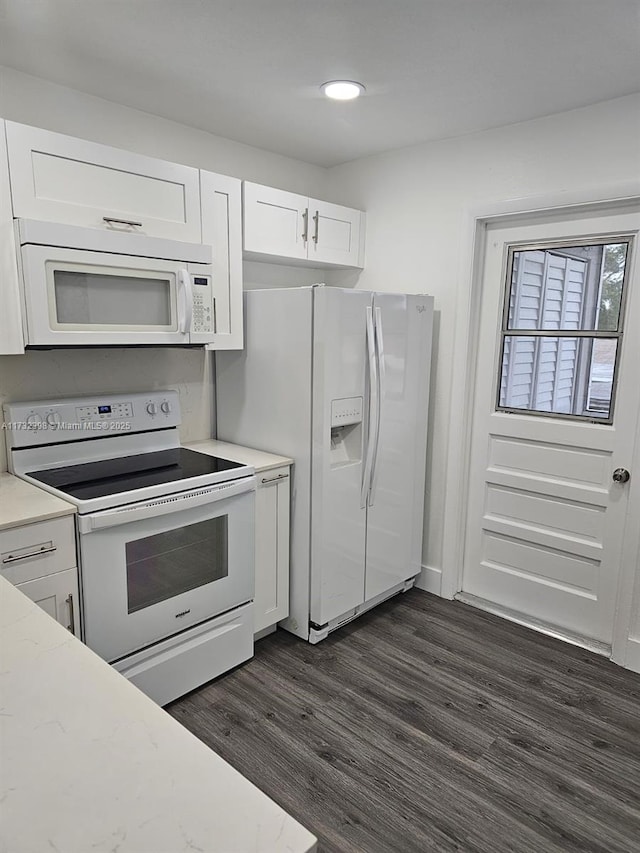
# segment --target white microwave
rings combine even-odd
[[[28,347],[167,345],[202,345],[213,341],[216,331],[216,310],[212,269],[212,251],[210,246],[171,241],[134,234],[108,233],[86,228],[25,220],[15,220],[23,296],[25,336]]]

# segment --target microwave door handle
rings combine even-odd
[[[191,285],[191,278],[188,269],[180,269],[178,273],[179,289],[181,296],[178,300],[178,331],[184,334],[188,334],[191,330],[193,314],[193,295]]]

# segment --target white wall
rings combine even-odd
[[[147,113],[127,107],[0,66],[0,114],[3,118],[75,136],[156,157],[304,194],[316,195],[325,186],[326,169],[226,139]]]
[[[67,88],[0,66],[0,117],[96,141],[149,155],[310,195],[320,195],[326,177],[325,169],[225,139]],[[200,350],[178,350],[165,348],[29,352],[25,355],[0,357],[0,402],[90,394],[171,388],[179,391],[183,415],[182,440],[195,440],[211,436],[214,424],[211,356]],[[277,269],[252,263],[250,277],[253,286],[276,284]],[[294,270],[287,270],[291,283],[305,283],[310,271],[301,270],[300,282]],[[6,470],[5,445],[0,435],[0,470]]]
[[[451,412],[453,347],[456,328],[456,294],[460,277],[468,278],[469,270],[460,268],[459,259],[468,249],[462,241],[469,238],[467,212],[502,200],[606,186],[640,177],[640,96],[631,96],[546,118],[463,137],[420,145],[349,163],[329,170],[329,196],[332,200],[361,207],[367,211],[366,267],[355,284],[358,288],[433,293],[438,323],[435,376],[432,386],[432,439],[428,453],[428,468],[424,564],[435,569],[424,576],[432,588],[437,585],[443,558],[444,502],[448,479],[447,462],[449,428],[461,412]],[[349,281],[353,276],[331,275],[331,282]],[[470,294],[470,280],[463,282]]]

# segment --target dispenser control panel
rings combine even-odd
[[[363,401],[362,397],[345,398],[335,399],[331,401],[331,428],[361,423],[362,421]]]

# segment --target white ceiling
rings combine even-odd
[[[327,167],[377,152],[517,122],[640,91],[640,0],[0,0],[0,63],[94,95],[182,122],[228,138]],[[356,79],[367,86],[366,96],[352,103],[329,102],[319,95],[319,84],[334,78]]]

